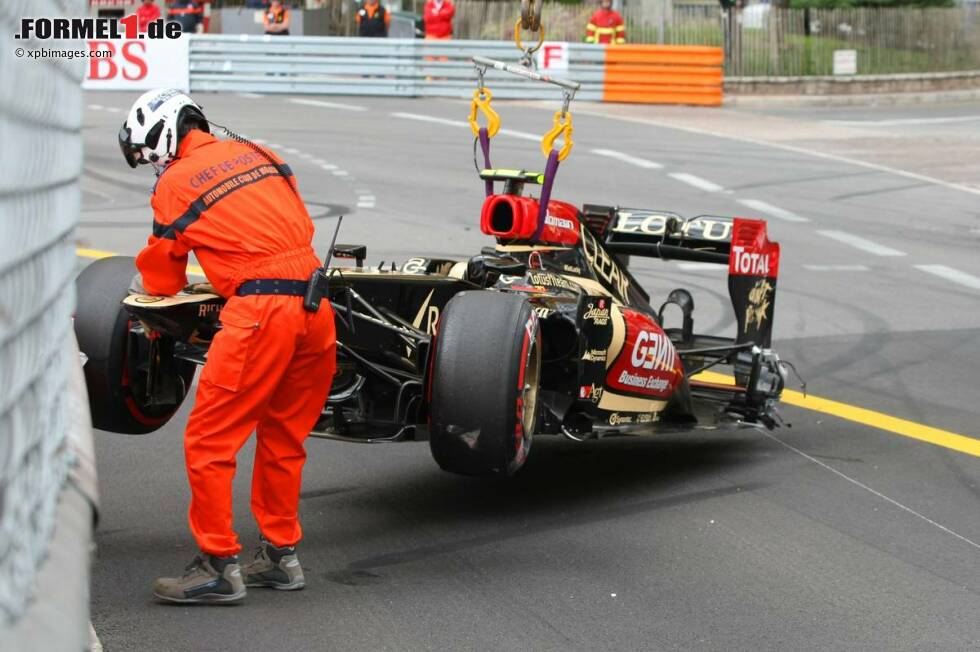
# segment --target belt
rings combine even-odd
[[[239,296],[260,295],[305,296],[309,284],[309,280],[271,279],[254,279],[243,282],[237,289],[235,293]]]

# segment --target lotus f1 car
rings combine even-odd
[[[481,172],[485,182],[503,183],[503,192],[488,194],[481,212],[481,230],[495,242],[467,260],[413,257],[398,268],[364,267],[365,245],[336,245],[332,254],[347,262],[330,267],[329,301],[337,315],[338,365],[330,395],[312,435],[355,442],[428,440],[435,459],[443,469],[464,474],[513,474],[526,462],[536,436],[559,435],[578,440],[607,436],[750,425],[772,428],[786,373],[770,345],[779,262],[779,246],[768,239],[764,221],[707,216],[684,219],[672,213],[592,205],[579,208],[557,200],[540,201],[523,195],[525,186],[542,182],[542,174],[493,169]],[[172,297],[129,295],[127,288],[133,269],[133,258],[99,259],[80,273],[75,328],[82,349],[94,426],[121,433],[148,433],[168,422],[189,392],[196,367],[206,361],[210,342],[221,325],[222,298],[204,284]],[[728,286],[738,328],[733,338],[697,334],[694,328],[694,298],[683,288],[652,300],[623,262],[635,256],[714,263],[728,266]],[[735,384],[704,382],[697,374],[711,367],[729,368]],[[147,339],[144,325],[160,335]]]

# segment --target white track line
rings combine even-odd
[[[260,94],[248,92],[238,92],[237,95],[244,98],[251,99],[256,99],[264,97]]]
[[[739,142],[806,155],[874,170],[976,195],[980,195],[980,188],[973,188],[962,184],[945,181],[937,178],[870,162],[786,144],[770,142],[758,139],[728,134],[700,128],[679,126],[652,119],[616,115],[603,111],[578,108],[577,113],[625,122],[656,127]]]
[[[848,245],[876,256],[905,256],[905,253],[885,246],[846,232],[833,230],[818,230],[817,233],[823,236]]]
[[[391,116],[397,118],[413,120],[438,124],[460,128],[469,128],[470,126],[468,122],[418,114],[399,112],[392,112]],[[509,129],[500,129],[498,134],[516,138],[536,142],[541,140],[540,136],[526,132]]]
[[[803,268],[809,271],[822,272],[832,272],[836,271],[843,272],[865,272],[870,271],[870,268],[864,265],[831,265],[809,264],[804,264]]]
[[[944,265],[934,265],[915,265],[916,268],[920,270],[973,289],[980,290],[980,278]]]
[[[308,99],[296,98],[290,98],[289,101],[296,104],[312,106],[323,108],[362,112],[369,110],[362,106]]]
[[[710,181],[694,175],[686,173],[669,173],[668,176],[682,182],[708,192],[719,192],[724,190],[723,187]]]
[[[881,120],[823,120],[822,123],[840,126],[871,127],[886,126],[916,125],[923,124],[936,124],[980,121],[980,115],[971,115],[969,116],[941,117],[942,118],[916,118]]]
[[[792,212],[756,199],[736,199],[737,202],[751,209],[767,215],[784,221],[798,223],[810,222],[809,219],[796,214]]]
[[[347,171],[340,169],[336,169],[332,171],[333,176],[344,177],[349,176],[349,173]]]
[[[419,114],[396,112],[389,114],[393,117],[431,123],[457,127],[470,128],[467,122]]]
[[[645,169],[661,169],[665,166],[659,163],[645,159],[632,156],[622,152],[606,149],[592,149],[591,152],[597,155],[615,159]]]
[[[706,262],[683,262],[677,263],[677,267],[681,270],[686,271],[727,271],[726,265]]]
[[[102,110],[104,106],[97,104],[90,104],[89,103],[88,108],[94,110]]]
[[[980,544],[931,519],[924,515],[890,497],[851,477],[767,432],[759,430],[763,435],[828,471],[838,476],[848,482],[868,492],[892,505],[975,548],[980,550]]]
[[[541,136],[525,132],[508,129],[499,129],[500,134],[529,141],[538,142],[541,140]]]
[[[325,164],[321,164],[321,168],[325,170],[330,171],[336,170],[338,169],[336,165],[331,164],[327,163],[323,163]]]

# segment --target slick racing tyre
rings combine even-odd
[[[439,323],[431,381],[430,445],[433,456],[442,469],[464,475],[513,474],[523,465],[529,452],[536,425],[538,409],[537,402],[541,362],[541,340],[537,316],[522,296],[490,291],[470,291],[458,294],[446,305]]]
[[[149,341],[141,334],[130,332],[131,318],[120,303],[128,296],[128,288],[136,271],[134,258],[119,256],[100,259],[87,266],[76,279],[77,306],[74,324],[80,351],[88,358],[83,367],[88,392],[93,428],[127,434],[145,434],[155,431],[167,422],[178,409],[192,382],[195,364],[183,361],[175,361],[178,400],[176,405],[148,406],[144,400],[149,352]]]

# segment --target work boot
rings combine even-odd
[[[154,584],[154,596],[163,601],[181,603],[232,603],[242,601],[246,595],[246,588],[243,581],[241,568],[235,556],[222,558],[209,555],[195,557],[192,563],[186,567],[184,575],[177,578],[158,578]]]
[[[295,552],[295,547],[284,547],[278,548],[263,539],[253,561],[244,567],[243,572],[245,585],[249,587],[267,587],[279,590],[298,590],[304,588],[305,580],[303,572]]]

